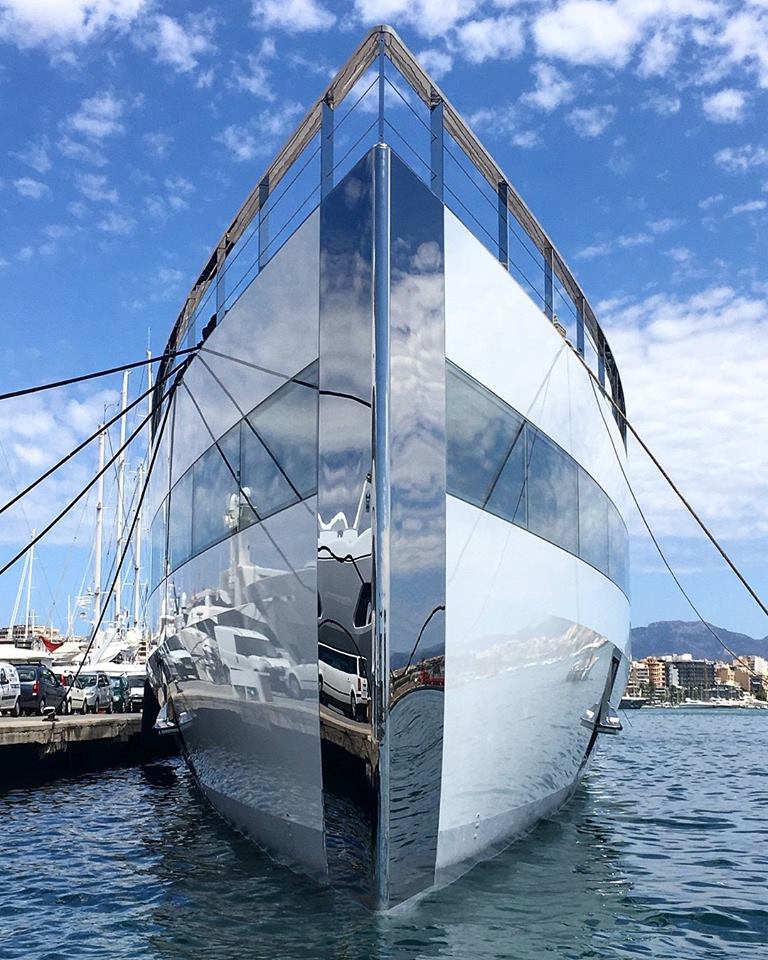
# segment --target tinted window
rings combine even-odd
[[[628,537],[626,528],[622,519],[615,507],[611,504],[609,512],[609,576],[628,594],[629,589],[628,566]]]
[[[254,656],[269,657],[274,656],[274,652],[268,642],[264,638],[235,635],[234,639],[234,643],[237,654],[244,656]]]
[[[533,532],[573,553],[578,551],[578,513],[577,464],[542,433],[531,427],[528,431],[528,527]]]
[[[165,517],[166,503],[163,503],[153,519],[150,530],[150,546],[151,556],[150,579],[150,590],[154,589],[163,577],[163,570],[165,550],[165,536],[166,532]]]
[[[517,431],[510,447],[506,454],[500,471],[492,486],[486,505],[487,510],[503,518],[522,526],[527,525],[526,468],[526,444],[524,420],[511,410],[509,410]]]
[[[492,394],[481,387],[456,368],[448,366],[446,381],[447,435],[447,491],[479,507],[484,506],[501,467],[518,433],[521,420],[513,411]]]
[[[230,430],[193,465],[192,551],[195,555],[234,531],[237,525],[238,484],[236,479],[240,469],[240,424]]]
[[[279,465],[273,452],[265,446],[261,439],[261,434],[248,420],[242,424],[242,484],[244,492],[241,505],[241,526],[246,526],[255,522],[254,508],[261,518],[268,516],[299,500]]]
[[[610,501],[606,494],[592,478],[583,470],[579,468],[578,477],[579,511],[579,555],[583,559],[605,573],[609,574],[609,521],[608,516]]]
[[[248,415],[247,420],[289,483],[302,498],[308,497],[315,492],[317,484],[317,420],[318,396],[316,390],[301,383],[291,382],[283,386]],[[303,381],[309,370],[297,376]],[[249,432],[246,425],[244,436]]]
[[[192,550],[191,541],[192,515],[192,471],[187,471],[172,489],[170,495],[168,543],[169,565],[170,569],[174,570],[187,560],[191,555]]]
[[[19,680],[25,682],[34,681],[36,678],[36,672],[34,668],[22,667],[18,667],[17,669]]]

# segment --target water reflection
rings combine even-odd
[[[630,955],[608,942],[628,920],[630,883],[619,866],[622,844],[612,825],[599,815],[590,786],[581,789],[566,812],[554,820],[540,825],[530,836],[443,891],[429,896],[401,914],[372,916],[345,897],[281,868],[223,827],[190,793],[182,818],[170,818],[167,809],[158,812],[162,825],[161,854],[153,870],[169,892],[165,902],[152,913],[152,945],[160,957],[200,957],[200,942],[206,942],[209,952],[246,954],[250,958],[273,958],[277,942],[281,958],[361,957],[394,960],[435,957],[458,958],[622,957]],[[186,773],[180,771],[179,795],[185,790]],[[211,923],[210,903],[216,902],[216,926]]]

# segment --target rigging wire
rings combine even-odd
[[[760,608],[768,618],[768,607],[738,568],[698,514],[693,508],[648,446],[628,419],[626,414],[608,393],[600,386],[601,391],[612,406],[618,412],[628,429],[694,520]],[[594,384],[599,382],[580,354],[574,351],[581,361],[590,376],[594,392]]]
[[[89,444],[121,418],[122,413],[118,413],[74,448],[29,485],[10,500],[0,507],[0,515],[29,493],[53,473],[81,451]],[[125,408],[126,413],[151,394],[154,390],[154,386],[140,395]],[[181,363],[171,369],[157,381],[163,382],[179,370],[184,365]]]
[[[0,394],[0,401],[29,395],[55,388],[83,382],[154,363],[197,351],[199,346],[195,346],[176,350],[153,357],[94,372],[87,374],[42,384],[32,387]]]
[[[740,664],[753,676],[758,676],[744,660],[736,654],[703,617],[698,608],[682,584],[666,556],[641,506],[621,459],[612,434],[610,430],[592,378],[590,382],[597,406],[625,482],[644,525],[665,567],[682,595],[698,619],[707,630],[731,657]],[[662,469],[662,474],[666,480],[666,475]],[[740,575],[739,579],[744,580]]]
[[[69,504],[65,506],[53,520],[20,551],[9,561],[0,568],[0,576],[4,573],[49,532],[51,528],[65,516],[98,480],[102,476],[107,472],[114,462],[114,457],[105,464],[105,465],[88,483]],[[153,414],[147,414],[142,420],[139,425],[130,435],[126,441],[117,451],[116,456],[119,456],[122,451],[127,448],[140,432],[152,418]],[[161,404],[174,392],[174,385],[172,385],[161,399]]]

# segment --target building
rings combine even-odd
[[[648,671],[648,681],[649,685],[658,688],[668,686],[666,667],[665,662],[654,657],[649,657],[645,660]]]
[[[703,660],[696,660],[686,657],[670,661],[670,665],[674,667],[677,673],[679,686],[690,693],[691,692],[713,687],[715,682],[715,665],[713,661]]]

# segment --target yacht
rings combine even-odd
[[[284,864],[345,890],[374,910],[390,911],[450,882],[557,810],[574,791],[600,735],[621,729],[615,711],[629,672],[629,619],[623,388],[613,354],[586,296],[547,233],[485,148],[391,28],[381,25],[368,34],[276,155],[210,254],[171,331],[155,387],[149,504],[151,568],[147,615],[155,643],[148,665],[163,724],[176,730],[199,787],[221,816]]]

